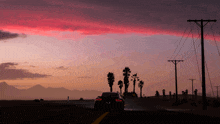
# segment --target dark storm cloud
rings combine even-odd
[[[3,1],[0,1],[0,3],[3,3],[9,5],[15,5],[20,6],[18,5],[24,6],[22,5],[36,6],[46,6],[49,4],[44,0],[7,0]]]
[[[4,32],[0,30],[0,40],[4,40],[18,37],[19,35],[15,33]]]
[[[163,27],[167,24],[172,25],[173,22],[178,23],[186,22],[186,19],[196,19],[207,18],[211,17],[214,18],[218,18],[219,13],[220,1],[214,0],[152,0],[147,1],[145,0],[87,0],[30,0],[9,0],[2,2],[9,5],[26,6],[34,8],[40,7],[42,8],[49,7],[48,10],[52,7],[58,7],[62,8],[66,7],[75,10],[80,11],[82,15],[86,15],[85,17],[95,21],[100,20],[108,22],[115,21],[115,23],[119,24],[146,25],[144,26],[155,24],[159,24]]]
[[[15,63],[9,62],[7,63],[1,63],[0,66],[0,80],[13,80],[27,78],[41,78],[46,77],[51,75],[47,75],[35,73],[31,73],[26,70],[20,69],[16,69],[15,66],[19,64]]]
[[[150,27],[154,27],[160,29],[164,29],[168,30],[172,29],[176,30],[181,29],[185,29],[185,27],[189,22],[186,21],[189,19],[220,19],[220,1],[214,0],[147,0],[149,1],[143,0],[128,0],[124,1],[102,0],[90,1],[92,0],[78,0],[78,2],[86,4],[89,6],[97,6],[106,7],[106,10],[100,11],[94,9],[93,11],[87,10],[83,11],[89,16],[87,17],[93,20],[97,20],[101,19],[114,23],[122,25],[143,26]]]

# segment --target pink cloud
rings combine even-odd
[[[17,2],[13,0],[6,1],[8,2],[3,2],[0,8],[3,11],[0,25],[3,30],[19,33],[34,34],[38,35],[51,36],[57,36],[57,33],[52,33],[52,31],[60,31],[58,32],[67,31],[71,32],[75,31],[79,32],[83,35],[97,35],[111,33],[123,34],[132,33],[137,33],[147,35],[164,34],[178,36],[182,36],[184,30],[189,24],[188,19],[192,19],[202,17],[206,18],[214,17],[218,17],[211,14],[196,14],[200,9],[201,11],[206,7],[192,4],[188,7],[184,7],[190,3],[182,2],[184,3],[172,1],[166,1],[166,4],[163,5],[153,4],[159,0],[152,2],[147,2],[139,1],[135,2],[129,1],[125,4],[115,2],[103,1],[92,2],[87,0],[83,1],[68,1],[70,0],[56,1],[52,2],[48,0],[44,1],[33,1],[31,2],[24,0]],[[210,34],[205,38],[214,40],[211,34],[211,30],[204,30]],[[198,10],[192,12],[192,7],[196,7]],[[168,3],[174,6],[176,6],[172,8],[167,5]],[[198,37],[197,32],[194,32],[194,36]],[[219,36],[215,39],[220,41],[220,37]],[[215,11],[219,11],[219,9],[215,7]],[[160,12],[157,8],[161,8]]]

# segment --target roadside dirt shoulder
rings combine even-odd
[[[190,113],[194,114],[210,116],[215,117],[220,117],[220,108],[215,108],[211,106],[207,106],[207,110],[203,110],[202,108],[202,104],[198,104],[197,102],[197,106],[193,106],[191,105],[192,101],[188,101],[187,103],[184,103],[180,105],[176,106],[172,106],[172,105],[175,101],[174,99],[168,100],[170,99],[153,98],[149,98],[151,97],[147,98],[137,98],[133,99],[134,103],[137,105],[142,107],[143,108],[155,107],[158,110],[176,111],[179,112]]]

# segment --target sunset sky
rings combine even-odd
[[[0,0],[0,80],[14,86],[19,89],[26,89],[37,84],[40,84],[45,87],[63,87],[68,89],[110,91],[107,79],[108,72],[114,72],[115,80],[113,87],[113,91],[119,91],[118,81],[123,79],[123,69],[128,66],[131,70],[131,75],[137,73],[140,79],[144,81],[143,94],[148,95],[154,95],[156,90],[162,93],[162,89],[166,89],[166,95],[170,91],[175,92],[175,72],[173,63],[166,61],[176,59],[185,61],[177,64],[178,76],[178,91],[180,94],[182,90],[188,89],[191,94],[191,83],[190,78],[194,78],[194,88],[201,90],[201,45],[200,27],[194,22],[187,22],[188,19],[194,20],[207,19],[216,19],[218,22],[210,22],[204,27],[205,49],[205,57],[211,81],[211,84],[207,72],[206,81],[207,92],[211,92],[211,85],[214,86],[220,85],[220,54],[218,50],[220,46],[220,1],[214,0]],[[133,82],[130,81],[128,92],[133,91]],[[193,41],[194,39],[197,55],[195,54]],[[137,84],[136,89],[138,95],[140,91]],[[212,88],[216,91],[216,87]],[[198,61],[197,66],[196,56]]]

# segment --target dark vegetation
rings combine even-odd
[[[183,93],[178,95],[178,100],[175,100],[176,95],[175,92],[172,96],[171,91],[169,92],[169,96],[166,96],[165,93],[165,89],[162,90],[163,94],[161,97],[158,91],[156,91],[155,97],[157,98],[161,98],[163,102],[164,101],[173,101],[172,104],[172,106],[177,106],[181,105],[188,104],[194,107],[198,107],[198,106],[203,104],[202,100],[202,96],[198,96],[197,94],[198,90],[196,89],[195,88],[194,95],[190,95],[189,96],[188,91],[187,89],[181,92]],[[207,97],[206,105],[211,107],[216,108],[220,107],[220,101],[219,99]]]
[[[40,102],[40,100],[39,99],[35,99],[34,102]]]
[[[137,73],[130,77],[132,78],[131,81],[133,81],[133,92],[128,92],[129,82],[129,78],[131,71],[129,67],[125,67],[125,69],[123,69],[124,82],[121,79],[120,81],[119,79],[118,83],[120,90],[120,94],[125,97],[138,97],[136,92],[135,91],[135,86],[137,81],[139,81],[139,84],[138,82],[138,86],[140,89],[140,97],[142,97],[142,90],[144,82],[141,80],[140,82],[139,80],[139,76],[138,78]],[[114,75],[112,72],[110,72],[107,74],[107,78],[110,89],[110,92],[112,92],[112,87],[115,80]],[[122,90],[121,92],[123,86],[123,82],[124,84],[124,88],[125,86],[124,92],[122,95]]]

